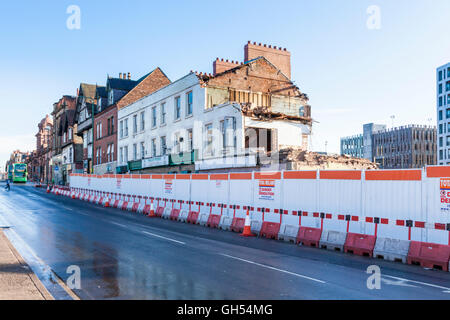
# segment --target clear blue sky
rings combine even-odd
[[[249,40],[285,47],[292,53],[292,77],[303,92],[309,95],[314,119],[313,150],[324,150],[328,140],[328,152],[339,152],[339,137],[361,132],[363,123],[371,122],[391,124],[390,115],[396,115],[395,125],[416,124],[436,124],[435,68],[450,61],[450,0],[419,1],[382,0],[258,1],[92,1],[30,1],[3,2],[0,14],[1,41],[0,60],[0,165],[1,169],[12,149],[34,150],[38,122],[52,110],[52,105],[64,94],[74,94],[80,82],[104,84],[107,74],[117,75],[121,72],[131,72],[134,78],[140,77],[157,66],[161,67],[171,79],[175,80],[192,70],[211,72],[213,59],[220,57],[242,61],[244,44]],[[66,28],[67,7],[74,4],[81,8],[81,30],[70,30]],[[371,5],[378,5],[381,10],[381,30],[369,30],[366,25],[368,17],[366,10]]]

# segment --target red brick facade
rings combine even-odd
[[[103,164],[113,162],[117,160],[117,104],[108,107],[104,110],[96,115],[94,121],[94,166],[98,164]],[[101,155],[99,160],[97,154],[97,150],[101,150]],[[100,129],[100,123],[101,125],[101,132]],[[108,146],[109,148],[109,155],[108,152]]]

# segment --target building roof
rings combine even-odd
[[[135,80],[124,79],[118,78],[112,78],[108,77],[107,84],[107,89],[114,89],[118,90],[129,91],[133,89],[139,82]]]
[[[107,94],[106,87],[104,86],[97,86],[96,89],[96,97],[107,98]]]
[[[81,95],[87,98],[95,98],[96,95],[97,85],[87,84],[85,83],[81,83],[80,86],[80,90],[79,95]]]
[[[122,97],[118,103],[118,108],[120,109],[135,102],[144,97],[151,94],[168,85],[172,83],[163,71],[158,67],[153,70],[136,81],[137,83],[135,87]]]

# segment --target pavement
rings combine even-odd
[[[50,294],[10,242],[0,228],[0,300],[53,300],[52,294]]]
[[[269,300],[286,299],[325,300],[416,300],[421,299],[450,300],[450,273],[436,270],[427,270],[420,267],[291,244],[263,238],[244,238],[235,233],[156,218],[149,218],[139,214],[101,206],[52,194],[46,194],[45,190],[27,185],[13,185],[10,192],[0,191],[0,225],[9,225],[8,236],[26,261],[35,261],[38,276],[46,287],[53,285],[48,291],[57,299],[65,299],[68,295],[82,299],[130,299],[211,300],[256,299]],[[377,265],[381,271],[379,288],[374,290],[368,283],[372,281],[367,267]],[[80,270],[80,286],[69,290],[60,288],[69,283],[75,267]],[[50,272],[51,279],[61,279],[58,287],[54,281],[44,281]],[[38,270],[50,270],[45,276]]]

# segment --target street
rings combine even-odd
[[[425,269],[418,267],[296,245],[263,238],[244,238],[235,233],[156,218],[149,218],[136,213],[132,213],[45,193],[45,189],[35,188],[31,185],[12,185],[10,193],[5,191],[2,184],[0,195],[0,227],[8,227],[4,232],[31,266],[38,264],[47,266],[65,283],[70,275],[67,271],[68,266],[79,266],[81,273],[81,288],[72,290],[81,299],[278,299],[450,299],[450,273]],[[366,284],[370,275],[366,271],[371,264],[381,267],[381,288],[370,290]],[[56,299],[73,299],[53,281],[47,281],[44,273],[36,273]]]

